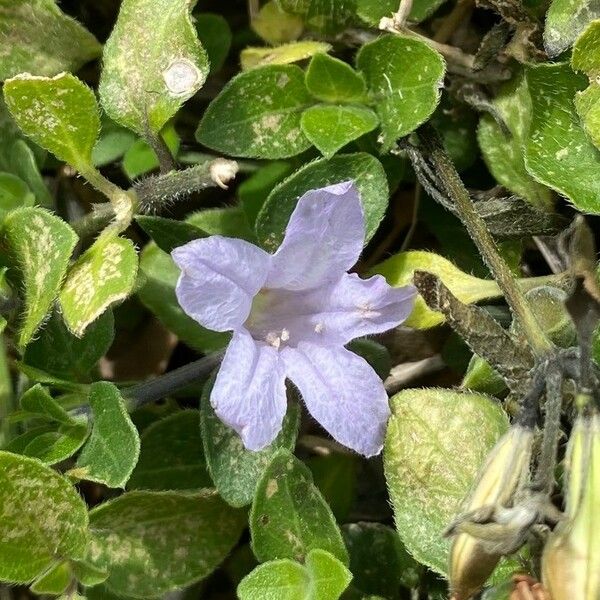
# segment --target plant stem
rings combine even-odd
[[[426,149],[434,170],[442,182],[448,195],[456,207],[463,223],[503,293],[515,319],[519,322],[526,337],[534,353],[538,356],[546,355],[552,349],[552,345],[538,323],[508,266],[499,253],[495,243],[483,220],[476,210],[469,194],[455,168],[434,131],[426,126],[419,129],[419,135]]]
[[[135,410],[146,404],[159,400],[191,384],[205,380],[222,359],[224,352],[218,352],[206,356],[198,360],[148,381],[133,386],[123,391],[123,395],[128,399],[128,407],[129,411]]]
[[[125,191],[105,178],[97,169],[90,165],[81,165],[77,167],[77,171],[97,190],[103,194],[114,204],[125,194]]]
[[[159,164],[160,171],[163,175],[175,170],[176,166],[175,160],[172,155],[170,150],[162,136],[160,135],[148,134],[147,141],[156,154]]]

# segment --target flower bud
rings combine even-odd
[[[515,493],[522,485],[528,475],[533,439],[533,430],[516,424],[499,440],[488,456],[483,466],[468,498],[463,507],[463,513],[473,513],[479,509],[489,509],[506,507],[512,504]],[[479,591],[493,571],[503,554],[494,550],[482,540],[469,534],[460,532],[455,536],[450,555],[450,570],[449,575],[452,600],[466,600]],[[460,524],[456,529],[461,529]]]
[[[567,519],[556,527],[555,531],[548,538],[542,560],[542,579],[545,586],[553,600],[600,600],[600,416],[595,412],[591,417],[578,417],[570,437],[567,457],[568,479],[566,515]]]

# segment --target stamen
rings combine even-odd
[[[280,339],[285,342],[289,340],[290,336],[289,332],[288,330],[284,328],[281,332]]]
[[[324,328],[324,324],[320,322],[316,324],[314,328],[314,331],[319,334],[323,332]]]
[[[281,343],[281,338],[274,332],[270,332],[266,335],[265,340],[268,344],[277,349],[280,347]]]

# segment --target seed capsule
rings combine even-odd
[[[558,525],[547,541],[542,560],[542,579],[553,600],[600,600],[600,416],[595,412],[592,416],[578,417],[570,437],[567,457],[568,477],[566,521]]]
[[[533,433],[531,429],[515,425],[499,440],[488,456],[468,499],[463,508],[463,513],[471,513],[479,509],[510,506],[516,491],[528,476],[533,438]],[[453,600],[466,600],[479,591],[493,571],[503,554],[493,550],[481,540],[467,533],[459,533],[453,540],[450,557],[450,587]]]

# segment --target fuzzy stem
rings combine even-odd
[[[175,160],[170,150],[162,136],[160,135],[148,134],[147,139],[148,143],[154,151],[157,157],[161,174],[166,174],[176,169]]]
[[[75,168],[94,188],[103,194],[114,204],[119,202],[125,192],[119,187],[111,182],[102,175],[97,169],[90,165],[81,165]]]
[[[534,353],[539,356],[545,355],[552,349],[552,345],[539,325],[528,304],[509,267],[499,253],[494,241],[481,217],[477,212],[470,196],[455,168],[434,131],[426,126],[419,129],[419,134],[426,147],[434,170],[442,182],[448,195],[454,203],[464,225],[505,296],[507,302],[524,333]]]
[[[128,399],[128,410],[133,411],[144,405],[161,399],[191,384],[205,380],[222,359],[224,353],[218,352],[206,356],[200,359],[148,381],[133,386],[123,391],[123,395]]]
[[[172,171],[164,175],[152,176],[137,182],[133,188],[137,196],[140,206],[144,212],[154,212],[177,199],[210,187],[219,187],[226,189],[228,182],[234,178],[237,172],[237,162],[225,159],[219,158],[212,161],[203,163],[183,170]]]

